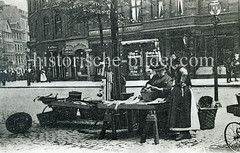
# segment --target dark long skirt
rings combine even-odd
[[[182,88],[178,86],[175,86],[171,92],[169,114],[169,128],[186,128],[191,127],[191,92],[188,86]]]

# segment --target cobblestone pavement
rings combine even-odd
[[[25,89],[0,89],[0,152],[13,153],[21,153],[56,152],[91,152],[95,153],[106,152],[129,152],[145,153],[168,152],[202,152],[230,152],[224,141],[223,132],[226,125],[232,121],[240,121],[240,118],[234,117],[233,115],[226,112],[226,106],[237,103],[234,94],[239,92],[238,88],[231,88],[225,87],[219,89],[219,99],[223,107],[218,110],[215,122],[215,128],[210,130],[202,130],[195,133],[193,131],[193,138],[189,140],[176,141],[160,139],[160,144],[154,146],[152,137],[148,138],[146,143],[142,144],[139,143],[140,138],[136,135],[131,135],[124,133],[128,135],[120,135],[119,140],[112,140],[108,135],[106,139],[100,140],[98,138],[98,131],[94,132],[86,133],[79,132],[78,128],[44,128],[39,126],[36,114],[41,112],[44,105],[40,102],[33,103],[32,100],[38,95],[45,95],[50,92],[55,93],[59,93],[60,96],[66,96],[68,92],[73,90],[71,89]],[[28,133],[22,134],[12,134],[7,131],[4,124],[7,117],[13,113],[23,111],[29,113],[33,118],[33,126],[29,129]],[[194,88],[195,97],[197,100],[204,95],[213,95],[213,88]],[[97,89],[82,90],[85,97],[94,96],[97,91]],[[128,89],[128,91],[139,93],[140,89],[133,88],[135,89]]]

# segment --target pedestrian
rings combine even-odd
[[[231,67],[232,69],[231,64],[231,58],[229,57],[224,61],[224,65],[226,69],[226,71],[227,83],[228,83],[232,82],[231,77],[231,70],[232,72]]]
[[[26,71],[27,81],[27,85],[30,86],[31,84],[32,74],[32,70],[30,68]]]
[[[50,84],[53,78],[53,74],[51,69],[49,68],[47,72],[47,80]]]
[[[13,70],[13,81],[16,81],[17,79],[17,71],[15,70]]]
[[[5,69],[3,72],[2,70],[2,75],[1,80],[4,87],[6,85],[7,77],[7,71]]]
[[[180,64],[180,60],[181,59],[177,58],[173,61],[172,66],[175,71],[174,85],[170,95],[169,102],[170,102],[168,122],[170,131],[175,132],[176,136],[175,140],[190,139],[191,137],[190,131],[193,130],[199,130],[200,128],[199,120],[197,110],[197,106],[191,87],[191,81],[189,75],[189,74],[186,68],[181,66]],[[179,134],[177,136],[177,133],[181,133]]]
[[[7,77],[7,82],[10,82],[11,80],[11,74],[10,70],[8,70],[6,71]]]
[[[38,69],[36,69],[35,74],[35,78],[38,84],[40,81],[41,71]]]
[[[237,68],[239,65],[240,64],[238,59],[236,59],[235,55],[232,59],[231,63],[232,71],[233,74],[232,75],[235,79],[235,81],[239,81],[237,79]]]
[[[40,78],[40,82],[46,82],[47,80],[46,73],[45,75],[45,70],[42,69]]]

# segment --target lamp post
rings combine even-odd
[[[209,3],[209,13],[213,16],[213,20],[212,20],[214,27],[213,36],[214,34],[214,69],[213,67],[214,75],[214,100],[216,101],[220,100],[218,98],[218,80],[217,63],[218,63],[217,58],[217,35],[216,37],[217,33],[217,25],[219,21],[218,15],[220,14],[221,10],[221,6],[218,0],[214,0]]]
[[[119,46],[118,26],[118,1],[116,0],[111,0],[110,16],[111,24],[111,31],[112,49],[112,59],[116,57],[120,57]],[[120,80],[120,67],[118,66],[113,66],[113,81],[114,79],[113,86],[113,99],[120,99],[120,89],[121,85]],[[117,64],[119,64],[118,62]]]

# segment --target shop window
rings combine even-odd
[[[137,76],[142,74],[143,73],[143,69],[141,63],[142,65],[142,55],[141,51],[137,50],[133,51],[135,52],[129,52],[128,54],[129,64],[130,62],[129,67],[129,75],[132,76]]]
[[[58,15],[56,15],[55,18],[55,34],[57,35],[61,35],[62,33],[62,20],[60,16]]]
[[[177,15],[179,16],[184,14],[183,7],[183,0],[177,0]]]
[[[50,24],[49,19],[50,18],[46,17],[43,19],[44,29],[44,36],[45,38],[49,36],[50,30]]]
[[[151,15],[152,19],[162,18],[164,16],[163,1],[164,0],[151,0]]]
[[[141,11],[141,2],[142,4],[141,0],[131,0],[131,16],[132,22],[141,22],[141,15],[142,17],[141,13],[142,9]]]
[[[79,77],[83,75],[87,75],[87,69],[86,56],[86,52],[83,51],[85,50],[80,50],[82,49],[78,50],[75,52],[76,62],[77,68],[76,66],[77,76]]]

